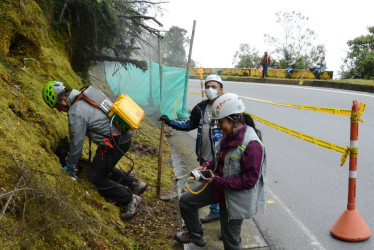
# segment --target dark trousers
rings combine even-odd
[[[214,216],[219,216],[219,214],[220,208],[218,203],[215,203],[210,205],[210,210],[209,215]],[[200,161],[200,165],[201,167],[203,163],[207,161],[205,160],[201,158],[200,157],[199,163]]]
[[[321,69],[319,68],[311,68],[308,70],[312,71],[312,72],[314,75],[316,79],[320,79],[321,71]]]
[[[103,197],[109,198],[115,202],[120,206],[128,204],[132,198],[132,193],[125,188],[124,186],[131,188],[133,187],[133,183],[138,181],[137,180],[123,171],[115,168],[115,164],[116,165],[123,155],[115,145],[113,149],[108,146],[98,146],[96,153],[88,173],[88,179],[91,183],[95,185],[99,192]],[[131,139],[129,142],[119,145],[119,146],[123,152],[127,152],[129,150],[131,143]]]
[[[184,221],[187,228],[190,232],[199,233],[203,233],[203,227],[200,221],[199,216],[198,209],[210,204],[216,203],[212,196],[211,189],[211,185],[208,185],[202,192],[196,195],[189,192],[186,192],[181,195],[179,203],[181,215]],[[223,239],[224,248],[232,250],[241,249],[241,239],[240,235],[241,233],[242,219],[232,219],[228,220],[228,216],[226,208],[220,207],[220,212],[221,232]],[[191,189],[194,191],[202,190],[201,189],[204,185],[199,185],[198,187]]]
[[[266,77],[267,76],[268,64],[262,64],[263,69],[262,74],[262,78]]]

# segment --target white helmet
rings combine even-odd
[[[245,109],[245,107],[242,101],[238,95],[232,93],[228,93],[220,96],[215,100],[212,106],[212,115],[213,119],[219,119],[223,118],[232,114],[238,114],[242,113]]]
[[[209,82],[210,81],[215,81],[219,83],[220,83],[222,89],[223,85],[222,80],[217,74],[210,74],[212,75],[208,75],[205,81],[205,83]]]

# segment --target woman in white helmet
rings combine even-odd
[[[198,215],[198,209],[207,205],[218,202],[220,206],[220,214],[221,232],[225,249],[241,249],[241,242],[240,233],[243,219],[252,218],[257,212],[258,206],[265,207],[266,165],[265,149],[262,143],[260,131],[256,129],[255,125],[250,115],[244,113],[245,107],[241,99],[235,94],[228,93],[219,97],[213,102],[212,113],[213,119],[218,119],[218,125],[222,130],[224,135],[216,149],[216,161],[212,160],[204,163],[198,170],[211,170],[211,179],[208,180],[209,185],[200,193],[196,195],[188,192],[184,193],[180,199],[180,210],[188,231],[176,233],[175,239],[182,244],[192,242],[199,246],[204,246],[206,242]],[[199,191],[203,184],[194,189]]]

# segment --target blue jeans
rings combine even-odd
[[[209,214],[213,216],[219,216],[219,210],[220,212],[219,205],[218,203],[214,203],[216,204],[211,204],[210,207],[210,212]]]
[[[285,71],[289,78],[291,78],[291,77],[290,73],[295,69],[290,67],[285,70]]]
[[[268,64],[262,64],[263,69],[262,74],[262,78],[266,77],[267,76]]]

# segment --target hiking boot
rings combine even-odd
[[[182,244],[193,243],[197,246],[202,247],[204,247],[206,244],[206,239],[203,234],[194,233],[189,231],[182,231],[184,232],[179,232],[175,234],[175,237],[174,237],[176,241]]]
[[[219,220],[219,216],[216,216],[209,214],[205,217],[200,219],[201,223],[207,223],[217,220]]]
[[[139,181],[138,182],[134,182],[133,185],[132,191],[135,195],[139,195],[143,194],[146,189],[147,189],[148,186],[149,185],[143,182]]]
[[[137,213],[137,209],[140,205],[142,201],[142,198],[134,194],[133,195],[132,200],[125,206],[122,207],[120,211],[121,212],[121,216],[120,216],[122,220],[129,220],[133,218],[136,214]]]
[[[75,181],[79,180],[79,179],[76,175],[76,168],[67,166],[64,166],[63,169],[65,169],[68,175]]]

